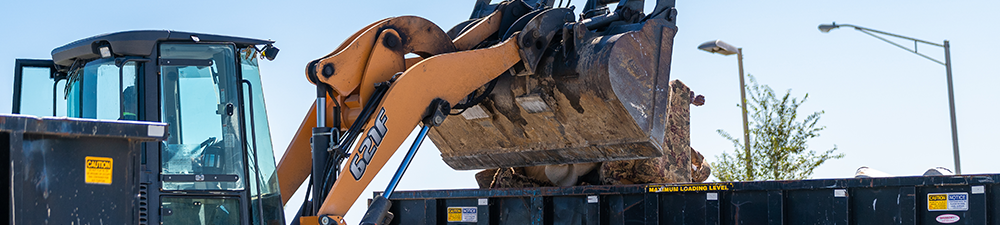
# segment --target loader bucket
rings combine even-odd
[[[601,32],[588,31],[581,25],[574,26],[569,38],[563,37],[567,52],[547,55],[535,71],[531,72],[511,70],[516,74],[500,76],[489,97],[458,116],[451,116],[440,126],[432,128],[428,135],[440,150],[444,161],[454,169],[463,170],[611,161],[649,158],[663,155],[667,147],[665,139],[668,121],[669,74],[673,39],[677,28],[662,19],[651,19],[643,23],[625,27],[613,27]]]

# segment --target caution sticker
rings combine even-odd
[[[113,159],[108,157],[102,157],[89,156],[85,157],[85,161],[86,159],[85,168],[85,183],[92,184],[100,184],[109,185],[112,183],[112,179]]]
[[[968,193],[962,192],[956,192],[954,193],[928,193],[927,197],[927,201],[928,211],[968,211]]]
[[[477,213],[477,207],[448,207],[447,210],[448,222],[478,222]]]

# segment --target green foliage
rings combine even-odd
[[[785,180],[807,179],[813,172],[813,170],[830,159],[842,158],[845,154],[834,154],[838,147],[819,153],[808,149],[807,141],[818,136],[825,127],[816,125],[824,111],[815,112],[800,121],[796,109],[808,99],[808,93],[800,100],[790,97],[791,91],[789,90],[779,98],[772,89],[766,85],[760,85],[752,75],[748,75],[750,82],[748,86],[748,96],[747,111],[751,114],[748,123],[751,139],[751,159],[753,170],[748,175],[746,155],[743,141],[722,130],[716,130],[720,135],[733,143],[735,149],[734,154],[724,152],[716,158],[716,162],[711,163],[715,177],[722,181]]]

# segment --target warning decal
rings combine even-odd
[[[104,157],[86,156],[85,159],[85,183],[92,184],[103,184],[110,185],[112,182],[113,158]]]
[[[955,193],[928,193],[927,201],[928,211],[968,211],[968,193],[962,192],[957,192]]]
[[[448,222],[478,222],[477,213],[477,207],[448,207],[447,210]]]
[[[647,185],[648,192],[686,192],[709,191],[729,191],[732,187],[732,183],[712,183],[710,184],[681,185]]]

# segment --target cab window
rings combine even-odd
[[[240,129],[239,81],[236,77],[235,48],[232,44],[210,44],[164,43],[159,46],[160,54],[158,61],[160,68],[161,87],[162,121],[169,124],[169,137],[164,143],[161,156],[161,181],[165,190],[244,190],[244,157]]]
[[[130,62],[118,67],[112,58],[90,61],[82,68],[69,74],[69,84],[66,88],[66,115],[72,117],[114,120],[137,120],[138,107],[136,86],[137,72],[136,62]],[[58,98],[63,96],[55,96]]]

